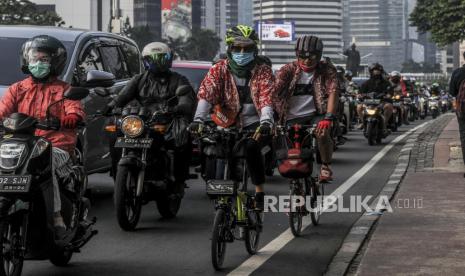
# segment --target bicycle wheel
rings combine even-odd
[[[294,201],[291,198],[290,202],[289,223],[292,234],[297,237],[301,235],[302,229],[302,222],[304,214],[303,212],[303,208],[301,207],[293,206]],[[302,196],[303,194],[303,190],[302,192],[303,187],[302,182],[298,181],[299,180],[294,180],[291,184],[290,196]]]
[[[214,220],[213,228],[212,232],[211,255],[213,267],[217,270],[221,270],[222,268],[226,250],[226,239],[225,234],[226,236],[227,223],[226,214],[225,210],[221,209],[217,209]]]
[[[323,185],[318,183],[315,179],[311,178],[305,181],[309,181],[310,192],[311,200],[310,198],[311,208],[312,208],[310,212],[311,220],[313,225],[318,226],[321,215],[323,207],[324,186]]]

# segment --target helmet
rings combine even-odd
[[[346,70],[345,73],[344,77],[345,76],[347,78],[353,77],[353,74],[351,70]]]
[[[439,83],[436,82],[431,85],[431,90],[435,92],[439,92],[440,88]]]
[[[392,79],[392,77],[396,77],[400,78],[401,77],[401,73],[397,71],[392,71],[389,75]]]
[[[384,69],[382,65],[378,63],[373,63],[373,64],[369,66],[369,72],[371,73],[375,70],[380,70],[378,71],[384,72]]]
[[[341,66],[337,65],[339,66],[336,66],[337,73],[342,76],[345,74],[345,69]]]
[[[45,35],[40,35],[32,38],[28,40],[22,45],[21,54],[21,67],[22,71],[26,74],[31,74],[28,67],[33,60],[37,52],[42,52],[47,53],[50,57],[50,75],[55,76],[59,76],[63,71],[65,67],[67,59],[67,54],[66,49],[62,43],[57,39],[51,36]]]
[[[151,71],[154,73],[163,72],[167,71],[171,68],[173,59],[173,53],[167,44],[159,42],[153,42],[148,44],[144,47],[142,52],[143,60],[144,65],[146,69]]]
[[[231,28],[227,30],[226,35],[225,41],[228,46],[236,45],[237,46],[255,46],[259,43],[259,39],[257,34],[254,29],[248,26],[244,25],[238,25],[236,26]]]
[[[313,35],[308,36],[306,35],[298,38],[295,47],[296,54],[299,56],[309,56],[316,53],[319,58],[317,59],[320,60],[322,55],[324,45],[323,44],[322,40],[316,36],[311,36]]]

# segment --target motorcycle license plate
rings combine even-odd
[[[115,143],[115,148],[150,148],[152,144],[153,140],[152,138],[132,138],[118,137],[116,142]]]
[[[11,175],[0,175],[0,193],[25,193],[29,192],[29,190],[31,182],[31,176],[27,175],[28,176],[21,175],[23,176]]]

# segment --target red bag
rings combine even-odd
[[[294,148],[287,151],[287,157],[279,161],[278,169],[280,173],[283,177],[290,178],[302,178],[309,177],[312,173],[313,166],[311,161],[312,157],[311,150],[307,149],[298,149]]]
[[[220,105],[215,105],[211,117],[214,123],[218,126],[225,128],[227,128],[235,124],[237,115],[236,113],[225,108],[224,108]]]

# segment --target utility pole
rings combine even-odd
[[[260,0],[260,15],[259,24],[260,40],[260,55],[263,55],[262,44],[263,43],[262,40],[262,0]]]

